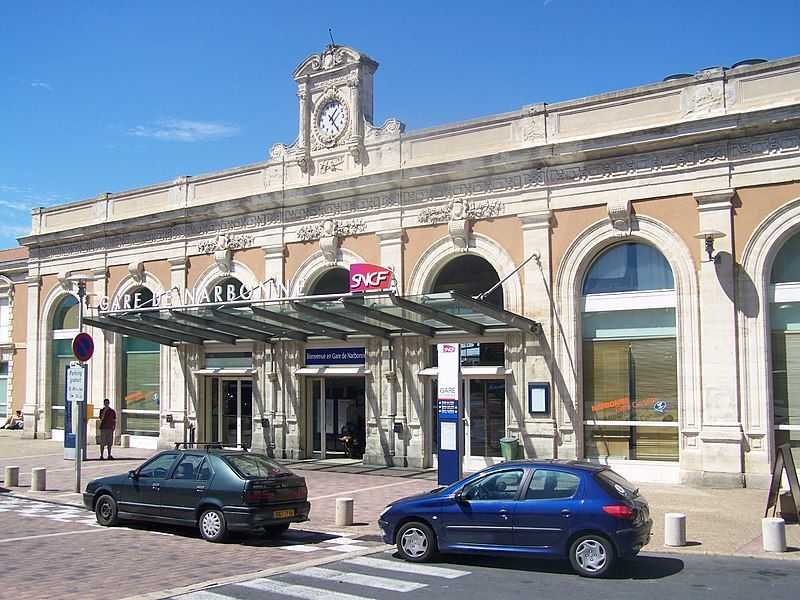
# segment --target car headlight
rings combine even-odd
[[[393,505],[387,505],[382,511],[379,516],[379,518],[383,516],[385,514],[392,508],[393,508]]]

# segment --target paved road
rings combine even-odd
[[[15,599],[51,598],[108,599],[141,595],[207,581],[224,581],[226,577],[328,561],[341,556],[352,556],[386,546],[372,539],[358,539],[358,534],[329,532],[323,529],[293,529],[275,540],[258,534],[237,534],[226,544],[212,544],[203,540],[195,529],[145,524],[106,528],[98,526],[93,515],[86,510],[39,501],[0,495],[0,518],[5,525],[0,532],[0,561],[8,567],[2,577],[2,598],[12,590]]]
[[[367,598],[387,600],[440,600],[444,597],[472,599],[481,598],[509,599],[514,598],[562,598],[595,600],[599,598],[663,600],[701,597],[705,600],[740,598],[789,598],[797,596],[797,567],[793,562],[746,558],[715,557],[698,555],[679,558],[667,555],[644,555],[624,562],[608,580],[594,580],[579,578],[571,572],[568,565],[559,561],[535,561],[477,557],[450,557],[446,560],[422,565],[406,563],[394,557],[390,550],[376,554],[352,558],[269,577],[250,579],[231,585],[221,586],[173,597],[178,600],[284,599],[290,597],[314,600],[355,600]]]

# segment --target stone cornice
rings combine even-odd
[[[264,202],[264,196],[278,196],[274,193],[217,203],[214,212],[230,216],[202,221],[197,219],[208,212],[208,206],[180,210],[156,216],[175,225],[158,228],[151,217],[85,227],[70,231],[73,242],[56,244],[57,240],[63,242],[63,233],[30,236],[21,240],[30,243],[32,261],[110,249],[179,242],[218,233],[254,232],[317,222],[323,219],[382,213],[388,210],[412,211],[461,199],[465,201],[483,200],[529,192],[545,193],[551,189],[583,183],[630,179],[740,161],[760,160],[772,156],[800,155],[800,129],[729,139],[730,132],[701,135],[704,143],[674,146],[675,140],[659,140],[650,152],[626,153],[643,148],[635,144],[613,146],[589,160],[560,163],[532,160],[529,148],[527,160],[521,161],[522,153],[504,153],[495,158],[513,171],[500,174],[490,165],[476,170],[466,161],[459,162],[461,168],[449,171],[422,167],[367,176],[282,192],[283,202]],[[284,204],[294,192],[320,200],[330,195],[347,197],[290,206]],[[430,181],[411,187],[410,181]],[[256,210],[265,204],[276,208]],[[453,176],[459,174],[464,178],[454,181]],[[244,209],[248,214],[235,214]],[[569,158],[563,154],[557,159]],[[393,180],[399,174],[403,179]]]

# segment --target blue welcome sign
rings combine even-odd
[[[353,347],[351,348],[337,348],[307,349],[305,355],[305,362],[307,366],[316,365],[365,365],[365,347]]]

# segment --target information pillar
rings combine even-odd
[[[438,428],[438,485],[451,485],[462,478],[463,441],[463,405],[461,397],[460,366],[460,344],[438,344],[437,424]]]

